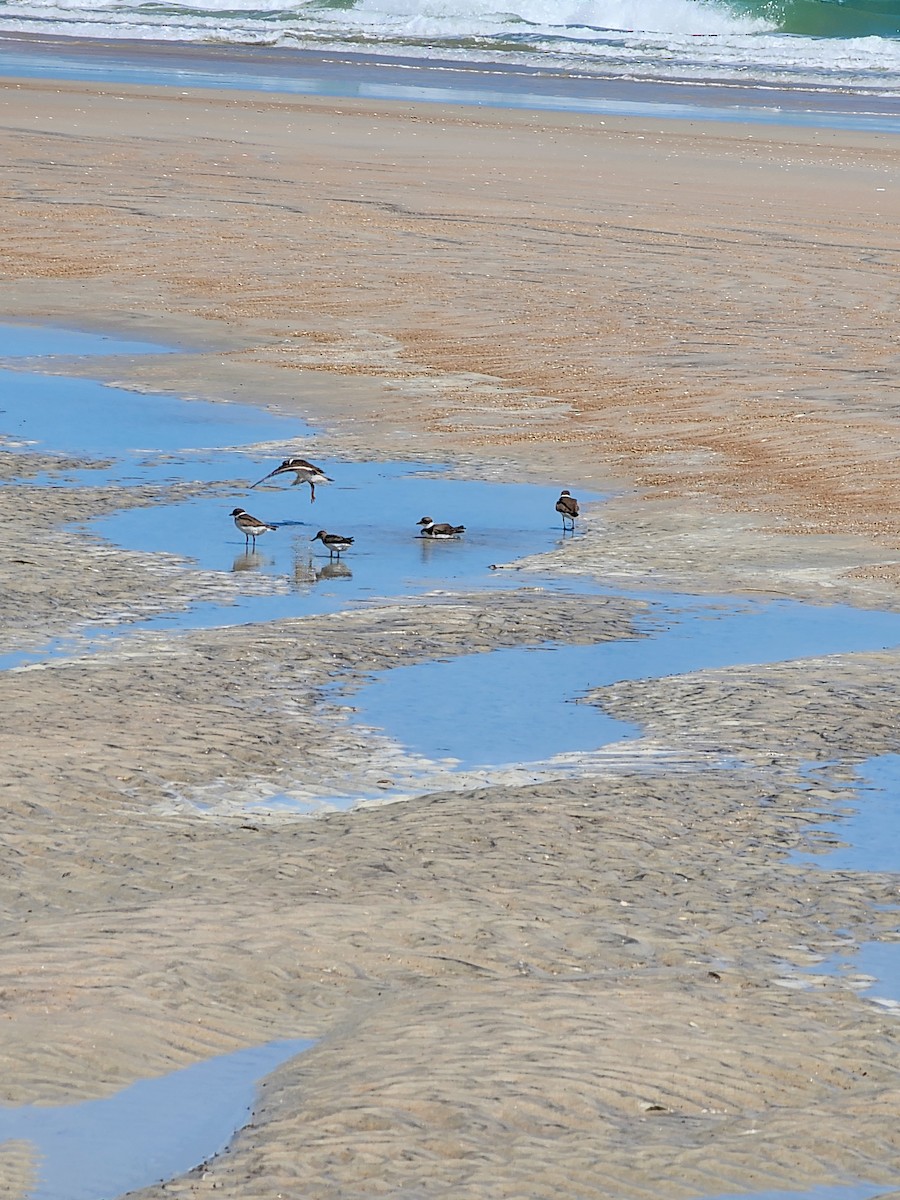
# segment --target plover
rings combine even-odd
[[[333,482],[321,469],[305,459],[298,457],[292,457],[284,460],[281,465],[251,486],[256,487],[267,479],[283,474],[293,473],[295,477],[292,486],[305,483],[309,484],[311,491],[311,502],[315,502],[315,485]]]
[[[416,523],[422,527],[421,536],[430,538],[446,540],[457,536],[465,532],[465,526],[461,525],[456,526],[446,523],[436,523],[431,516],[424,516]]]
[[[249,514],[242,508],[234,508],[230,514],[237,529],[245,535],[245,545],[252,539],[254,547],[257,537],[268,531],[275,531],[276,526],[261,521]]]
[[[320,540],[325,548],[328,549],[330,557],[339,556],[353,544],[355,538],[332,533],[328,533],[324,530],[319,530],[311,540]]]
[[[568,490],[563,490],[555,506],[555,510],[562,516],[563,529],[574,529],[575,518],[579,516],[579,508],[578,501],[572,497]]]

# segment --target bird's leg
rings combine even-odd
[[[311,491],[311,503],[315,501],[315,491],[314,484],[309,480],[309,484]]]

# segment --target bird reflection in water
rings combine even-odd
[[[420,559],[424,563],[429,563],[435,561],[434,556],[437,555],[439,559],[444,559],[444,556],[462,553],[462,549],[453,549],[453,547],[464,547],[464,539],[460,537],[452,537],[442,539],[421,535],[414,538],[419,548]]]
[[[352,579],[352,569],[340,559],[331,560],[322,565],[318,565],[308,554],[303,555],[297,554],[294,559],[293,580],[293,585],[296,590],[308,590],[318,582],[339,579]]]
[[[309,556],[308,552],[302,553],[298,552],[294,555],[292,572],[290,583],[293,590],[307,592],[319,582],[342,579],[352,579],[352,570],[343,560],[336,558],[321,564]],[[231,567],[233,573],[255,571],[272,566],[275,559],[251,550],[236,556]],[[305,552],[305,542],[303,546]]]
[[[347,579],[352,578],[352,572],[350,568],[346,563],[339,559],[334,560],[316,569],[316,574],[317,580],[329,580],[342,578]]]
[[[252,550],[241,553],[236,556],[233,562],[232,569],[233,573],[248,571],[259,570],[261,567],[269,564],[271,560],[264,555]]]

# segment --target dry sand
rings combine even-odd
[[[898,139],[888,136],[10,80],[0,85],[2,315],[152,337],[196,353],[114,361],[107,375],[128,386],[272,405],[316,420],[324,453],[452,460],[461,471],[616,491],[615,500],[586,514],[586,534],[549,558],[556,570],[595,576],[599,597],[553,597],[531,586],[527,564],[510,594],[390,602],[342,615],[207,632],[125,638],[106,652],[0,675],[4,798],[2,1099],[8,1103],[72,1103],[231,1049],[289,1035],[322,1039],[270,1079],[253,1123],[213,1162],[141,1197],[673,1197],[869,1180],[890,1192],[900,1181],[898,1014],[863,997],[851,978],[814,974],[823,957],[868,938],[896,938],[897,878],[786,865],[785,855],[817,840],[815,825],[847,808],[860,762],[897,749],[899,653],[842,656],[600,688],[593,700],[646,735],[557,779],[496,778],[462,789],[349,721],[341,704],[321,702],[326,682],[352,692],[366,670],[556,636],[576,644],[634,636],[640,605],[602,596],[603,584],[777,594],[897,608],[900,561],[896,368]],[[27,484],[43,459],[5,452],[0,467],[30,523],[9,529],[0,569],[4,652],[69,630],[268,586],[63,534],[62,522],[158,496]],[[304,819],[265,804],[279,790],[305,797],[405,789],[408,801]],[[21,1197],[33,1165],[23,1145],[2,1147],[3,1197]]]

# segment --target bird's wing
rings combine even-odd
[[[254,483],[249,486],[252,488],[257,486],[261,483],[282,471],[283,467],[280,466],[274,470]]]

